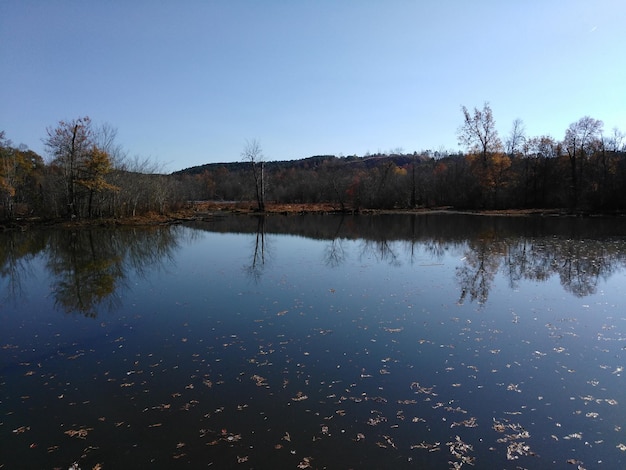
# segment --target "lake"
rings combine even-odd
[[[626,220],[619,218],[496,217],[443,214],[377,215],[226,216],[184,225],[148,228],[36,230],[0,233],[0,468],[83,469],[152,468],[355,468],[625,468],[626,462],[626,397],[623,368],[626,362]]]

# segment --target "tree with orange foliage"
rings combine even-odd
[[[15,215],[15,208],[16,204],[21,199],[23,203],[27,192],[26,188],[29,179],[40,166],[37,161],[41,158],[33,152],[28,150],[24,145],[20,145],[19,148],[14,148],[11,141],[5,137],[5,132],[0,130],[0,205],[2,205],[3,212],[2,216],[11,220]]]
[[[52,164],[60,168],[63,177],[68,215],[73,218],[80,216],[81,203],[84,195],[79,189],[84,188],[88,197],[87,208],[88,217],[92,215],[93,196],[95,192],[117,189],[106,182],[105,177],[111,170],[112,165],[108,153],[96,146],[96,139],[97,135],[93,128],[92,123],[89,117],[82,117],[71,121],[60,121],[56,127],[47,129],[48,138],[44,142],[52,158]]]
[[[88,192],[88,217],[92,217],[93,197],[95,193],[105,191],[118,191],[119,188],[107,182],[105,178],[108,173],[112,170],[112,165],[108,154],[94,145],[91,149],[82,165],[81,170],[76,181],[77,184],[85,188]]]

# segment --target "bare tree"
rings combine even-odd
[[[123,147],[117,141],[118,129],[107,123],[105,123],[96,128],[94,138],[96,146],[103,151],[107,153],[111,161],[111,163],[114,168],[118,168],[127,159],[127,153]]]
[[[260,143],[255,139],[247,140],[244,149],[241,154],[242,160],[250,163],[251,170],[254,183],[255,194],[256,202],[257,200],[258,211],[263,212],[265,209],[265,190],[264,159]]]
[[[463,145],[469,150],[479,154],[484,165],[487,166],[488,155],[501,150],[502,144],[495,127],[495,121],[489,103],[485,102],[482,111],[475,107],[472,115],[465,106],[461,106],[464,117],[464,123],[457,131],[458,139],[459,143]]]
[[[459,143],[464,144],[468,149],[470,153],[469,157],[471,170],[476,182],[477,196],[480,200],[480,204],[484,207],[491,205],[497,207],[499,203],[498,198],[501,190],[508,185],[510,163],[510,158],[502,153],[503,146],[495,127],[495,121],[489,104],[485,103],[482,110],[475,108],[472,115],[463,105],[464,124],[457,130]]]
[[[526,140],[526,131],[524,123],[521,119],[517,118],[513,122],[511,130],[506,140],[506,150],[507,154],[511,157],[518,155],[521,151],[523,147]]]
[[[626,138],[626,134],[622,132],[617,127],[613,127],[611,136],[607,140],[607,144],[608,150],[616,153],[624,150],[625,148],[624,142]]]
[[[141,157],[137,155],[133,157],[126,157],[117,162],[117,169],[114,180],[121,189],[117,196],[119,200],[115,207],[123,215],[135,216],[139,213],[152,210],[164,210],[168,195],[166,184],[168,178],[163,177],[164,169],[160,163],[147,157]]]

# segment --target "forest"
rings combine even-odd
[[[523,121],[516,119],[504,139],[499,136],[490,106],[486,102],[481,109],[461,107],[462,120],[456,134],[464,152],[426,150],[409,152],[399,150],[361,156],[324,155],[286,161],[272,161],[264,157],[260,144],[255,140],[246,142],[238,162],[212,163],[165,174],[157,163],[138,157],[130,158],[116,141],[116,130],[108,125],[95,126],[88,116],[61,122],[47,129],[44,141],[47,155],[45,159],[23,145],[16,146],[0,130],[0,220],[28,219],[124,218],[150,213],[169,214],[187,206],[193,201],[253,202],[258,211],[264,211],[266,203],[330,204],[338,211],[356,212],[367,209],[451,208],[461,210],[556,209],[572,213],[623,213],[626,208],[626,135],[616,128],[606,133],[602,121],[586,116],[570,124],[560,140],[548,135],[527,136]]]

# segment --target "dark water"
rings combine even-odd
[[[504,218],[430,215],[426,216],[324,216],[223,218],[201,224],[144,230],[35,231],[0,235],[0,469],[68,469],[75,461],[83,469],[174,468],[470,468],[624,468],[626,464],[626,397],[623,368],[626,362],[626,222],[601,219]]]

